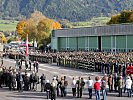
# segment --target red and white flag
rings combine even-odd
[[[26,56],[28,56],[28,35],[27,33],[26,42]]]

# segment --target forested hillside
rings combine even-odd
[[[133,7],[133,0],[0,0],[0,17],[8,19],[13,18],[17,19],[27,17],[35,10],[37,10],[41,11],[44,15],[57,20],[66,19],[70,21],[85,21],[90,19],[94,17],[105,16],[110,16],[119,12],[126,9],[131,10]]]

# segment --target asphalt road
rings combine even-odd
[[[95,72],[91,72],[83,70],[77,69],[67,68],[63,67],[59,67],[54,64],[51,65],[47,64],[39,64],[39,71],[38,75],[41,76],[42,73],[44,73],[46,77],[46,79],[50,80],[51,82],[54,75],[58,75],[59,77],[63,76],[67,76],[68,84],[69,82],[68,89],[68,96],[64,98],[60,97],[56,99],[59,100],[78,100],[76,99],[83,100],[87,100],[88,98],[88,94],[87,94],[88,92],[86,87],[86,85],[84,90],[83,97],[81,98],[73,98],[72,96],[71,89],[71,85],[72,79],[73,77],[78,78],[80,76],[84,78],[85,79],[87,79],[88,76],[91,76],[94,80],[94,77],[98,75],[98,76],[102,76],[102,74]],[[17,91],[9,91],[8,88],[4,88],[0,89],[0,100],[32,100],[30,99],[35,100],[45,100],[46,98],[46,94],[41,92],[40,91],[40,85],[38,85],[38,90],[36,91],[25,91],[21,93]],[[133,98],[129,98],[128,99],[127,94],[122,94],[125,96],[123,97],[118,97],[118,93],[109,93],[108,97],[107,95],[107,100],[133,100]],[[8,67],[11,66],[15,68],[15,61],[10,59],[4,59],[4,66]],[[91,100],[95,100],[94,90],[93,92],[93,99]],[[24,63],[22,64],[24,65]],[[24,70],[24,66],[23,67]]]

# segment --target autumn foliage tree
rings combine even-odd
[[[7,43],[7,40],[4,34],[5,33],[0,32],[0,42],[5,43]]]
[[[126,10],[122,11],[120,14],[114,15],[112,16],[110,20],[107,24],[114,24],[127,23],[132,23],[133,21],[133,11],[131,10]]]
[[[46,40],[47,41],[50,36],[52,30],[61,29],[61,27],[60,23],[56,22],[52,19],[45,17],[41,12],[37,11],[35,11],[32,15],[31,13],[31,17],[29,19],[22,21],[20,21],[17,25],[16,29],[19,36],[23,39],[26,37],[26,33],[27,35],[28,33],[30,42],[31,40],[35,40],[39,43],[40,43],[44,44],[42,42]]]
[[[16,28],[16,30],[18,35],[21,36],[22,40],[23,39],[26,37],[26,32],[24,31],[27,24],[27,21],[25,20],[20,21],[17,25]]]
[[[54,22],[53,25],[53,29],[56,30],[57,29],[61,29],[61,24],[58,22]]]

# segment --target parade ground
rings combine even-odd
[[[39,63],[39,70],[38,74],[40,78],[43,72],[46,77],[46,81],[47,79],[51,82],[54,75],[59,76],[59,78],[62,76],[66,76],[66,77],[68,81],[68,92],[67,97],[58,97],[57,100],[87,100],[88,98],[88,92],[86,87],[86,85],[83,93],[83,97],[81,98],[77,98],[72,96],[71,85],[72,79],[74,76],[77,80],[79,76],[85,78],[83,79],[87,79],[88,76],[91,76],[94,81],[95,76],[100,76],[100,77],[104,76],[100,73],[94,72],[90,72],[86,70],[85,70],[70,68],[56,66],[56,64],[51,64],[53,65],[47,64],[45,64]],[[44,92],[40,92],[41,90],[40,85],[39,83],[37,90],[38,91],[25,91],[21,92],[15,91],[9,91],[9,89],[7,88],[0,88],[0,100],[46,100],[46,93]],[[128,99],[127,94],[123,94],[123,97],[118,97],[118,93],[117,93],[111,92],[113,93],[108,93],[107,99],[105,100],[132,100],[133,98],[129,98]],[[15,60],[11,59],[4,59],[4,65],[5,67],[9,67],[10,66],[15,67],[15,62],[16,64]],[[95,100],[94,89],[93,91],[93,95],[92,100]],[[23,61],[23,68],[24,70],[24,65],[25,65]],[[31,73],[31,71],[28,72]],[[102,97],[101,98],[102,100]]]

